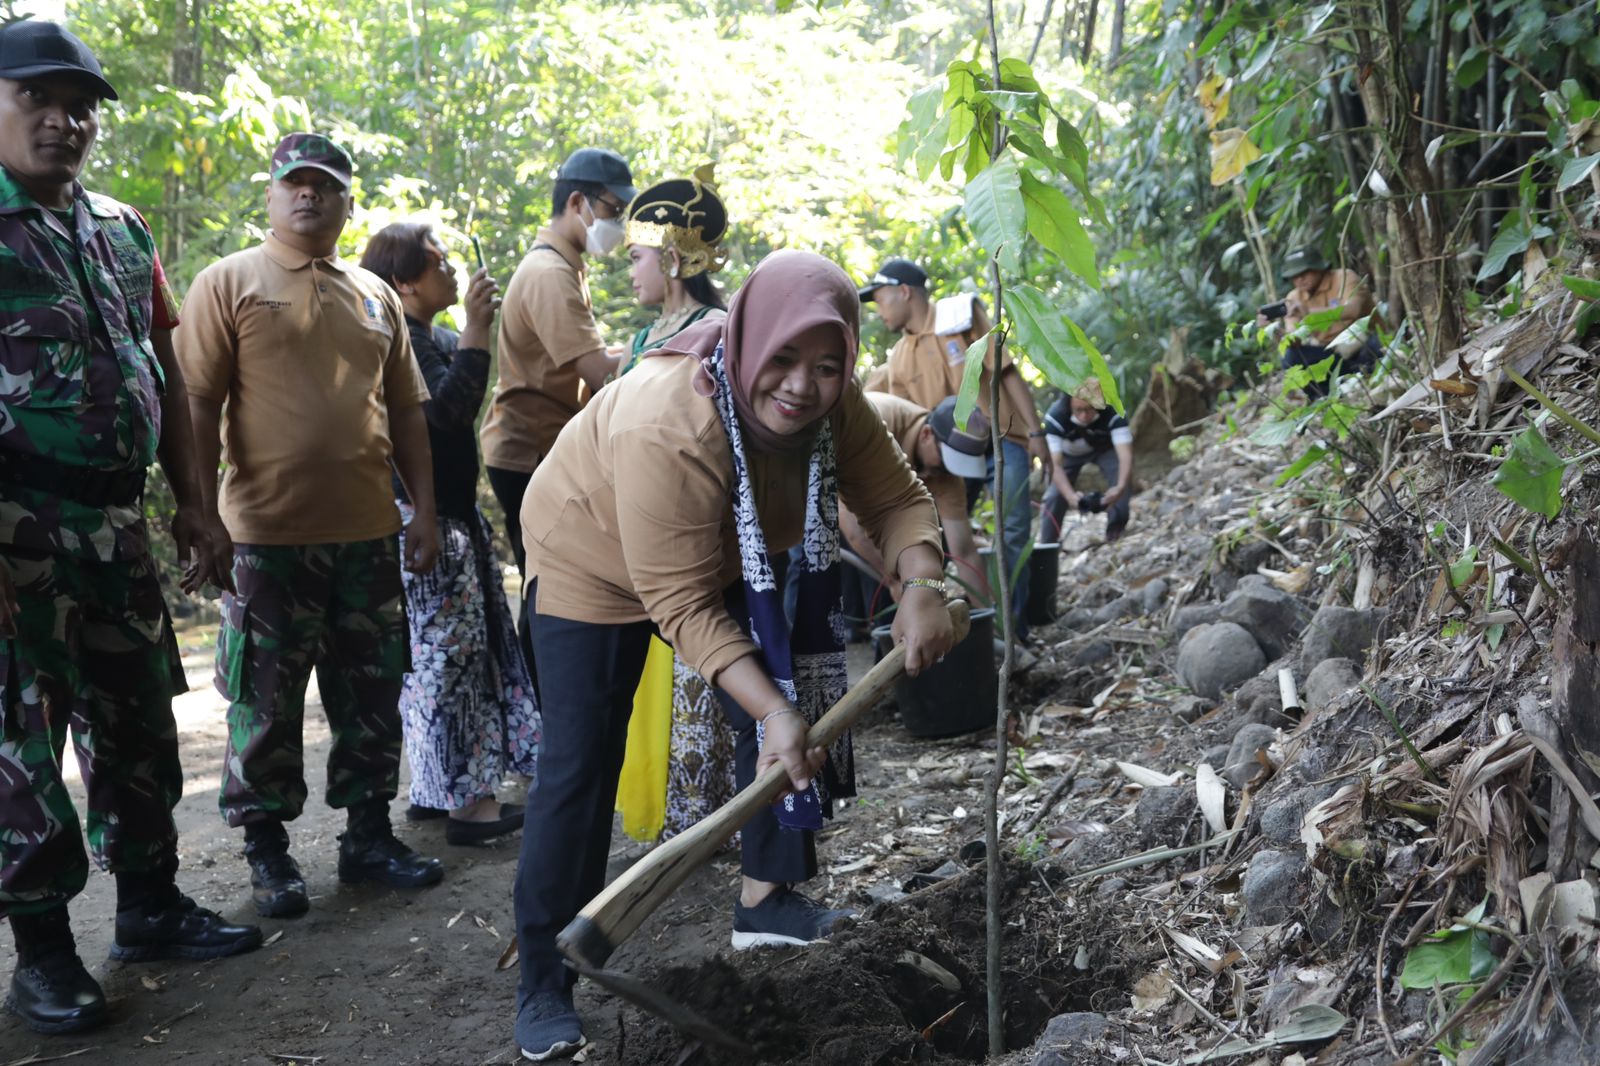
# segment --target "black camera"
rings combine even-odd
[[[1258,314],[1270,321],[1282,319],[1287,315],[1287,306],[1285,301],[1280,301],[1275,303],[1263,306],[1258,309]]]
[[[1102,492],[1091,491],[1080,494],[1078,500],[1078,507],[1081,513],[1102,513],[1105,509]]]

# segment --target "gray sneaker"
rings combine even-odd
[[[540,1062],[573,1055],[587,1043],[580,1019],[574,1007],[571,990],[534,992],[521,1001],[515,1025],[515,1034],[522,1057],[529,1061]]]
[[[755,906],[748,907],[736,902],[731,946],[740,950],[761,946],[804,946],[827,937],[856,916],[856,910],[832,909],[785,886],[781,886]]]

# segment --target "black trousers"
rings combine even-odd
[[[572,986],[577,974],[564,965],[554,938],[604,886],[618,780],[625,752],[628,721],[654,629],[653,623],[593,624],[537,614],[532,617],[533,644],[541,666],[538,682],[543,716],[543,738],[535,787],[528,794],[514,896],[521,969],[520,995]],[[755,879],[777,883],[806,881],[817,872],[814,833],[781,829],[770,807],[754,816],[742,830],[742,872]],[[741,789],[753,781],[758,753],[755,723],[734,701],[719,691],[720,706],[736,733],[736,780]]]
[[[504,514],[505,530],[518,569],[526,581],[526,553],[520,529],[520,507],[532,474],[492,467],[485,467],[490,485]],[[531,678],[537,687],[538,671],[529,631],[529,604],[531,600],[531,589],[524,589],[528,596],[520,598],[517,607],[517,629],[518,643]]]

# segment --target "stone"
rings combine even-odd
[[[1120,895],[1127,889],[1129,882],[1124,878],[1112,876],[1104,879],[1096,890],[1096,897],[1103,899],[1112,899]]]
[[[1171,713],[1179,720],[1185,722],[1193,722],[1212,709],[1215,705],[1213,701],[1195,695],[1186,695],[1174,699],[1171,705]]]
[[[1257,751],[1268,747],[1277,740],[1277,732],[1270,726],[1257,723],[1247,723],[1238,728],[1228,752],[1222,774],[1234,787],[1241,789],[1255,777],[1260,765],[1256,757]]]
[[[1267,542],[1259,540],[1252,540],[1236,547],[1228,556],[1227,563],[1230,570],[1239,575],[1254,575],[1259,568],[1273,560],[1278,554],[1277,549]]]
[[[1271,589],[1276,590],[1276,586],[1272,584],[1271,580],[1263,575],[1252,573],[1239,576],[1236,587],[1236,592],[1251,589]]]
[[[1067,661],[1074,668],[1090,667],[1112,659],[1115,654],[1115,647],[1111,642],[1103,639],[1094,639],[1073,650]]]
[[[1090,1050],[1104,1039],[1109,1028],[1109,1019],[1103,1014],[1087,1012],[1061,1014],[1051,1019],[1035,1045],[1035,1054],[1030,1066],[1073,1066],[1082,1060],[1081,1053]]]
[[[1224,743],[1207,748],[1203,753],[1202,759],[1220,773],[1226,767],[1231,745]]]
[[[1246,578],[1222,606],[1219,620],[1235,622],[1251,633],[1269,660],[1275,660],[1286,653],[1306,624],[1306,611],[1294,597],[1270,585],[1245,584]]]
[[[1267,660],[1255,638],[1241,626],[1229,621],[1194,627],[1186,634],[1180,645],[1176,670],[1177,678],[1196,695],[1215,699],[1262,670]]]
[[[1322,713],[1338,697],[1359,686],[1361,674],[1355,663],[1347,658],[1335,657],[1323,660],[1314,667],[1306,679],[1303,698],[1307,710],[1313,713]]]
[[[1093,620],[1095,624],[1115,623],[1141,614],[1143,610],[1141,601],[1133,596],[1123,595],[1103,605],[1094,613]]]
[[[1084,607],[1074,607],[1061,614],[1054,626],[1062,631],[1068,632],[1086,629],[1093,625],[1094,611]]]
[[[1146,584],[1139,591],[1139,598],[1143,609],[1142,613],[1149,614],[1157,610],[1167,596],[1169,586],[1167,581],[1163,578],[1156,578]]]
[[[1253,856],[1244,875],[1241,892],[1246,919],[1252,925],[1272,925],[1289,921],[1301,912],[1307,884],[1307,865],[1302,855],[1291,851],[1263,850]]]
[[[1175,845],[1181,840],[1188,823],[1197,808],[1196,790],[1191,786],[1146,787],[1142,792],[1135,807],[1135,823],[1146,846]]]
[[[1364,663],[1366,654],[1375,636],[1377,628],[1386,613],[1380,609],[1367,610],[1330,605],[1319,608],[1306,628],[1300,658],[1300,674],[1307,677],[1317,665],[1330,658],[1346,658],[1358,664]]]
[[[1101,606],[1118,598],[1122,593],[1120,586],[1106,579],[1102,578],[1091,581],[1083,587],[1082,591],[1078,597],[1079,603],[1092,608]]]
[[[1238,583],[1238,575],[1227,569],[1223,569],[1212,573],[1209,578],[1210,588],[1215,595],[1225,598],[1237,589]]]
[[[1192,629],[1200,625],[1214,623],[1220,619],[1221,605],[1213,603],[1187,605],[1178,609],[1174,617],[1171,631],[1174,639],[1180,639]]]
[[[891,904],[906,898],[907,894],[896,885],[892,883],[881,883],[866,887],[864,892],[869,901],[874,904]]]
[[[1302,847],[1300,830],[1305,814],[1334,791],[1334,786],[1326,784],[1291,789],[1275,797],[1261,809],[1260,824],[1262,835],[1271,846],[1286,849]]]

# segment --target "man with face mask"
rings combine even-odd
[[[623,243],[625,211],[635,194],[630,168],[618,153],[593,147],[576,150],[558,170],[550,222],[538,231],[535,245],[517,268],[506,290],[498,331],[498,380],[479,435],[490,483],[506,517],[506,533],[520,569],[526,566],[518,515],[527,483],[563,428],[619,366],[626,348],[606,346],[594,321],[583,255],[608,255]]]

